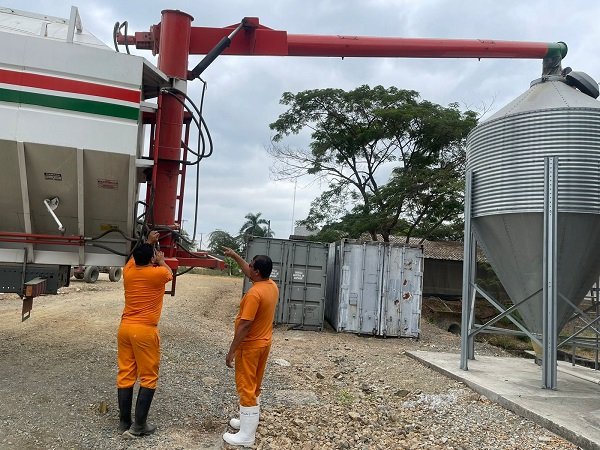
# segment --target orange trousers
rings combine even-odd
[[[260,394],[262,381],[270,349],[270,346],[255,348],[242,348],[238,349],[235,359],[235,378],[237,391],[240,399],[240,405],[245,407],[256,406],[256,399]]]
[[[118,364],[117,387],[122,388],[132,387],[138,378],[140,382],[140,386],[152,389],[155,389],[157,385],[160,359],[160,339],[158,330],[156,326],[141,324],[135,324],[121,323],[118,332]]]

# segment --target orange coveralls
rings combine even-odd
[[[162,309],[165,284],[173,278],[167,268],[159,266],[136,266],[133,256],[128,261],[123,270],[125,297],[125,304],[118,333],[118,365],[117,388],[127,388],[133,386],[139,377],[141,387],[155,389],[157,384],[160,358],[160,340],[157,327]]]
[[[235,360],[235,376],[236,386],[240,399],[240,405],[245,407],[256,406],[256,397],[260,395],[261,385],[270,349],[272,338],[272,325],[279,294],[277,286],[272,279],[255,282],[241,300],[239,312],[235,320],[235,330],[239,327],[240,320],[248,320],[252,321],[248,334],[237,349]]]

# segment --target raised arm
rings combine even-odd
[[[252,273],[251,269],[246,261],[238,254],[232,249],[227,247],[223,247],[224,255],[233,258],[239,266],[242,271],[247,277],[252,279]]]

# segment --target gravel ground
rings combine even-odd
[[[104,275],[94,286],[75,280],[58,295],[35,299],[31,319],[20,323],[21,300],[15,295],[0,294],[0,362],[0,449],[229,449],[220,439],[230,416],[238,411],[232,370],[225,367],[224,360],[232,334],[232,325],[241,293],[242,279],[193,275],[178,278],[176,297],[166,297],[161,324],[162,355],[161,376],[149,419],[159,427],[155,435],[136,440],[125,440],[117,433],[118,417],[115,382],[116,366],[116,333],[123,301],[122,283],[110,283]],[[460,449],[464,450],[505,449],[575,449],[579,448],[536,425],[494,404],[463,385],[425,367],[404,355],[412,349],[459,352],[459,338],[424,321],[421,339],[384,339],[343,334],[292,330],[277,326],[263,390],[261,420],[254,449]],[[478,342],[477,354],[506,355],[503,350]]]

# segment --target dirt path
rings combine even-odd
[[[232,334],[232,323],[240,296],[242,279],[189,275],[179,278],[176,297],[166,297],[161,324],[162,357],[160,382],[149,419],[158,425],[157,435],[134,441],[124,441],[116,431],[118,420],[115,386],[116,362],[116,333],[123,301],[122,285],[102,278],[93,286],[76,280],[58,295],[35,300],[31,319],[20,323],[21,300],[15,295],[0,294],[0,449],[185,449],[224,448],[220,437],[230,416],[238,410],[232,371],[224,366],[224,359]],[[577,448],[541,428],[487,401],[462,385],[424,367],[403,355],[405,351],[416,349],[459,351],[458,337],[423,322],[421,340],[381,339],[326,332],[305,332],[279,327],[275,330],[273,350],[264,385],[262,416],[255,447],[262,449],[403,449],[573,449]],[[478,343],[478,353],[504,354],[496,348]]]

